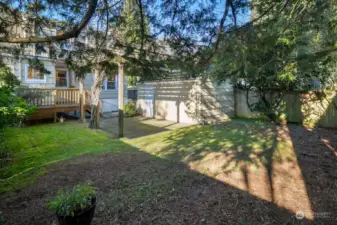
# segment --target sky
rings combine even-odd
[[[225,6],[226,0],[177,0],[178,4],[184,2],[190,1],[190,4],[188,6],[190,11],[196,11],[201,8],[199,6],[205,7],[209,6],[212,1],[215,1],[215,5],[214,12],[217,20],[212,27],[217,28],[223,15]],[[162,11],[157,8],[164,0],[143,0],[145,6],[152,15],[153,12],[156,16],[161,17]],[[50,18],[62,21],[62,15],[59,13],[65,13],[68,11],[65,9],[60,9],[56,10],[48,11],[48,13],[43,13],[42,15]],[[250,13],[248,9],[246,12],[237,15],[237,21],[238,25],[243,24],[248,22],[250,17]],[[11,2],[12,6],[20,9],[23,13],[25,10],[24,8],[20,8],[19,5],[22,1],[19,0],[15,1],[7,1]],[[152,33],[156,33],[158,31],[151,23],[150,25]],[[171,23],[170,18],[166,18],[161,22],[169,24]],[[224,25],[228,25],[231,21],[231,18],[229,17],[225,20],[228,22]],[[119,0],[110,0],[109,3],[113,4]],[[81,17],[79,16],[74,19],[80,21]],[[195,34],[193,34],[195,38],[198,38]],[[152,1],[152,5],[148,3]],[[81,10],[85,11],[85,7]],[[98,7],[102,7],[99,4]],[[158,37],[161,38],[160,34]],[[207,33],[204,34],[207,35]]]

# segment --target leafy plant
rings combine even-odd
[[[279,1],[277,9],[269,11],[267,16],[248,27],[244,28],[239,32],[227,32],[226,36],[221,34],[219,48],[213,59],[212,78],[220,83],[230,80],[238,88],[245,90],[247,94],[254,93],[258,97],[251,100],[247,99],[247,106],[253,111],[259,111],[275,122],[280,122],[279,116],[283,113],[284,94],[291,91],[328,90],[332,88],[336,79],[336,65],[337,53],[331,47],[335,45],[337,29],[328,24],[336,24],[336,13],[337,4],[333,1],[323,1],[319,3],[315,1],[299,1],[295,4],[285,1]],[[252,2],[253,17],[262,16],[268,6],[267,1],[261,0]],[[305,3],[305,9],[298,6]]]
[[[14,87],[20,85],[20,81],[18,80],[16,76],[13,75],[10,68],[2,64],[0,64],[0,87],[9,89],[9,90],[13,91]]]
[[[135,116],[137,112],[136,111],[136,106],[133,102],[129,101],[124,107],[124,111],[126,116],[131,117]]]
[[[21,98],[16,96],[14,90],[21,83],[6,65],[0,64],[0,129],[6,127],[20,124],[24,118],[34,110],[34,107],[28,105],[25,100]]]
[[[57,194],[55,199],[48,202],[48,208],[56,212],[57,215],[62,216],[74,216],[93,205],[93,199],[95,198],[96,192],[95,188],[89,183],[84,184],[79,184],[72,188],[74,189],[63,190],[59,190]]]

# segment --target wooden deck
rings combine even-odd
[[[28,104],[36,106],[36,111],[27,119],[32,120],[50,118],[55,117],[56,113],[61,112],[68,112],[77,110],[84,114],[85,110],[90,112],[90,100],[91,94],[84,88],[81,96],[80,89],[76,88],[53,88],[49,89],[45,88],[28,88],[22,91],[21,96],[26,100]],[[83,105],[83,107],[80,106]]]

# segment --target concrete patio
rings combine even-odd
[[[178,129],[183,127],[190,126],[190,124],[179,123],[171,121],[155,119],[154,118],[138,117],[132,117],[128,118],[124,118],[124,136],[131,139],[165,131]],[[118,132],[118,117],[112,117],[110,118],[102,118],[100,122],[100,128],[103,130],[113,134],[117,136]]]

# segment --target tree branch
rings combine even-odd
[[[140,12],[141,32],[141,51],[143,51],[144,45],[144,43],[145,29],[144,26],[145,26],[144,23],[144,14],[143,9],[142,0],[138,0],[137,2]],[[142,54],[142,52],[140,53]],[[142,57],[142,55],[140,56]]]
[[[216,39],[213,49],[212,47],[212,51],[208,58],[206,59],[205,63],[208,63],[214,55],[216,51],[218,48],[220,41],[220,36],[223,30],[223,27],[227,16],[229,11],[230,3],[231,5],[231,0],[227,0],[225,5],[225,9],[219,25],[218,30],[216,35]]]
[[[231,7],[234,14],[235,10],[235,9],[232,8],[233,6],[232,0],[228,0],[226,1],[225,10],[223,16],[220,22],[220,23],[216,37],[216,40],[211,53],[208,58],[204,61],[204,65],[208,63],[212,58],[215,54],[219,46],[220,41],[220,37],[223,31],[223,26],[225,22],[227,15],[228,15],[229,7]],[[253,24],[261,19],[271,11],[276,5],[276,4],[274,1],[269,8],[258,17],[243,25],[239,27],[235,26],[234,29],[229,30],[223,33],[231,33],[245,28]],[[236,22],[236,15],[233,15],[235,19],[235,24]]]
[[[0,42],[15,43],[41,43],[57,41],[61,41],[76,37],[80,34],[81,30],[88,24],[96,9],[98,0],[90,0],[89,4],[88,9],[86,13],[80,23],[75,25],[72,30],[68,31],[61,35],[42,37],[36,37],[36,36],[25,38],[18,38],[4,37],[0,37]]]

